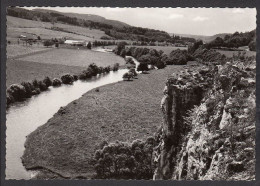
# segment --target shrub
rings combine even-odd
[[[61,86],[61,82],[62,83],[60,79],[54,78],[52,82],[53,87]]]
[[[112,70],[114,71],[118,71],[119,67],[119,63],[117,63],[113,65]]]
[[[54,45],[54,42],[51,40],[45,40],[43,44],[44,46],[48,47]]]
[[[68,74],[66,74],[62,76],[61,79],[62,83],[67,84],[72,84],[74,79],[72,75]]]
[[[52,85],[52,83],[51,79],[47,76],[46,76],[43,81],[44,84],[48,87]]]
[[[39,88],[35,88],[32,92],[32,95],[36,95],[41,93],[39,92],[41,92]]]
[[[93,48],[92,47],[91,42],[88,42],[87,47],[89,49]]]
[[[75,81],[79,80],[78,79],[78,76],[77,75],[73,75],[74,82]]]
[[[120,53],[120,56],[124,58],[126,55],[126,50],[124,49],[122,49]]]
[[[128,82],[132,77],[133,79],[133,74],[130,72],[125,72],[127,73],[123,74],[123,79],[126,80],[127,78]]]
[[[7,106],[10,105],[10,104],[15,102],[14,97],[8,93],[6,95],[6,102]]]
[[[22,82],[21,85],[24,86],[26,92],[25,95],[26,98],[29,98],[33,95],[32,92],[35,88],[34,87],[30,82]]]
[[[130,68],[132,69],[128,69],[130,70],[128,71],[132,73],[134,77],[138,75],[135,69],[136,68]]]
[[[98,74],[99,68],[96,64],[92,63],[93,64],[90,64],[87,70],[90,71],[92,76],[96,76]]]
[[[86,78],[86,74],[84,72],[83,70],[83,72],[79,74],[78,78],[81,80],[85,80]]]
[[[39,86],[39,84],[37,80],[35,78],[32,82],[32,86],[33,84],[34,88],[38,88]]]
[[[165,66],[165,63],[160,60],[158,60],[155,65],[158,69],[162,69],[165,68],[166,64]]]
[[[44,83],[41,81],[38,82],[40,91],[44,91],[48,89],[48,88],[45,83]]]
[[[104,71],[105,73],[109,73],[111,69],[111,67],[109,66],[105,67],[104,66]]]
[[[12,98],[13,96],[14,101],[22,101],[25,97],[26,99],[26,91],[24,86],[16,84],[11,85],[7,90],[7,92]]]
[[[122,142],[110,143],[111,144],[99,145],[102,147],[96,151],[94,157],[95,166],[96,174],[96,178],[109,179],[107,178],[120,179],[152,179],[155,167],[153,163],[153,149],[156,144],[154,138],[150,136],[146,141],[136,140],[130,144]]]
[[[126,64],[131,64],[135,65],[135,64],[134,60],[130,57],[129,57],[124,60],[126,60]]]
[[[148,68],[148,64],[146,63],[140,63],[137,68],[137,71],[143,71],[141,72],[145,71],[148,71],[149,69]]]

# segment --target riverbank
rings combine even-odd
[[[47,123],[40,127],[28,136],[25,145],[25,151],[23,157],[23,164],[28,169],[32,169],[42,167],[57,173],[62,176],[68,178],[82,177],[85,178],[91,178],[94,173],[94,168],[91,162],[92,156],[99,145],[104,141],[110,142],[117,141],[132,141],[135,139],[141,139],[153,135],[161,124],[162,120],[160,109],[160,101],[162,96],[162,92],[167,76],[177,72],[186,67],[184,66],[168,66],[164,69],[151,71],[150,74],[141,74],[133,81],[124,81],[104,86],[86,93],[80,98],[72,102],[65,107],[60,109]]]

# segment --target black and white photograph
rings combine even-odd
[[[256,54],[256,8],[190,8],[78,7],[42,7],[8,6],[6,10],[6,136],[5,180],[200,180],[251,181],[256,179]]]

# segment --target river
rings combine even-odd
[[[81,97],[85,93],[90,90],[104,85],[116,82],[121,81],[124,73],[128,71],[127,69],[121,69],[116,72],[112,72],[112,71],[108,74],[98,76],[86,81],[81,81],[79,80],[73,83],[73,85],[63,85],[60,87],[49,87],[49,90],[42,93],[38,95],[19,103],[10,106],[10,107],[7,111],[6,116],[7,120],[6,124],[7,128],[6,133],[6,179],[30,179],[35,172],[27,171],[22,164],[21,160],[24,150],[24,145],[26,138],[26,136],[35,130],[40,126],[44,124],[58,111],[60,107],[65,106],[69,103]]]

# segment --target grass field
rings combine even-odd
[[[86,176],[90,178],[94,171],[90,160],[98,146],[105,140],[109,142],[113,142],[117,140],[122,141],[127,141],[131,142],[135,139],[142,139],[147,137],[153,135],[161,124],[162,120],[162,115],[160,109],[160,102],[163,95],[163,90],[168,75],[181,70],[185,66],[168,66],[164,69],[160,70],[154,70],[149,74],[140,74],[137,80],[131,81],[124,81],[104,86],[99,88],[99,92],[93,90],[85,94],[79,99],[66,106],[63,110],[65,114],[56,113],[47,123],[39,128],[28,136],[26,144],[26,150],[24,155],[25,159],[25,166],[30,168],[40,166],[51,169],[60,174],[68,176]]]
[[[155,49],[159,51],[160,50],[164,51],[164,53],[168,55],[169,54],[174,50],[178,49],[183,50],[187,50],[187,47],[181,47],[167,46],[135,46],[133,47],[148,48]],[[128,45],[127,47],[132,47]]]
[[[234,53],[235,54],[237,55],[239,52],[240,51],[229,51],[219,50],[215,50],[221,53],[222,54],[223,54],[228,57],[232,57]],[[256,56],[256,52],[254,51],[241,51],[241,53],[245,52],[245,55],[248,56]]]
[[[39,36],[43,39],[59,38],[63,37],[67,37],[73,39],[94,40],[99,40],[100,38],[101,37],[106,35],[104,32],[99,30],[76,26],[58,23],[54,23],[54,27],[58,27],[64,29],[65,31],[66,32],[51,30],[49,29],[53,26],[51,23],[47,22],[41,22],[30,20],[23,19],[9,16],[7,16],[7,40],[9,40],[15,42],[20,35],[32,36],[35,35]],[[74,33],[67,33],[67,31],[72,32]]]
[[[6,56],[7,54],[7,58],[12,57],[18,56],[21,55],[30,54],[36,52],[48,50],[50,50],[50,48],[47,48],[45,47],[41,44],[42,45],[38,44],[40,45],[34,44],[33,46],[29,46],[28,44],[28,46],[24,45],[21,43],[20,45],[16,44],[10,44],[10,45],[8,44],[6,48],[7,51]]]
[[[39,80],[43,80],[44,76],[48,76],[51,78],[60,78],[63,74],[67,73],[76,74],[80,73],[83,69],[82,67],[72,66],[63,65],[49,64],[30,62],[18,60],[12,60],[8,59],[6,63],[6,85],[7,87],[11,85],[11,84],[15,84],[20,83],[24,81],[30,82],[35,79]]]
[[[125,63],[124,59],[114,54],[112,54],[83,49],[70,49],[60,48],[58,49],[54,49],[44,53],[34,55],[30,55],[20,58],[20,60],[27,61],[42,63],[53,64],[59,64],[73,66],[78,66],[87,67],[89,64],[94,63],[99,66],[103,66],[114,65],[115,63],[119,63],[120,65],[124,65]]]

